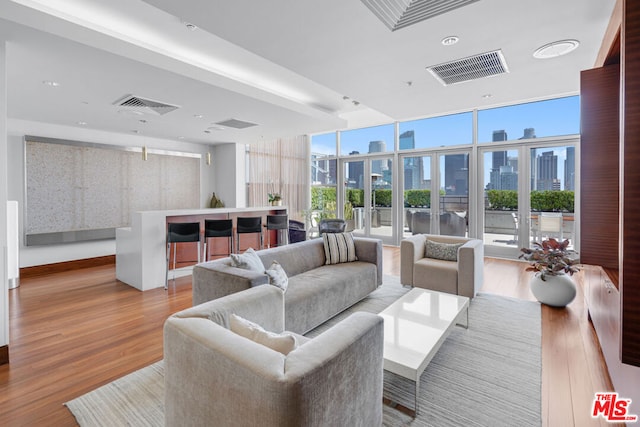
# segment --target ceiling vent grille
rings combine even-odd
[[[441,64],[426,68],[430,72],[445,86],[458,83],[504,74],[509,72],[501,50],[498,50],[481,54],[462,59]]]
[[[179,108],[181,108],[177,106],[139,97],[132,95],[127,95],[113,103],[115,105],[128,110],[157,115],[163,115]]]
[[[480,0],[360,0],[392,31],[394,31],[436,16],[462,7]]]
[[[233,119],[230,119],[214,123],[217,125],[233,128],[239,129],[243,129],[254,126],[258,126],[256,125],[258,124],[231,118]]]

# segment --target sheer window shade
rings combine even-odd
[[[248,206],[253,207],[264,206],[268,204],[268,193],[276,192],[280,194],[284,205],[288,206],[290,219],[303,220],[302,211],[309,207],[310,163],[310,141],[306,135],[267,142],[263,141],[248,145]]]

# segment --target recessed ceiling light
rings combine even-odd
[[[131,130],[132,133],[138,134],[139,132],[139,130]]]
[[[182,140],[186,138],[183,136],[178,136],[178,139],[181,140]]]
[[[205,131],[203,132],[208,134],[212,132],[209,130],[203,130]]]
[[[445,46],[450,46],[456,44],[459,40],[460,39],[456,36],[447,36],[441,40],[441,43]]]
[[[199,114],[196,114],[192,117],[200,119],[201,118],[203,118],[203,115]]]
[[[83,126],[87,125],[87,122],[83,121],[78,121],[77,124]]]
[[[553,58],[567,54],[571,52],[576,49],[579,45],[579,40],[562,40],[550,43],[540,47],[533,53],[534,58],[541,59],[548,59]]]
[[[47,86],[56,87],[60,86],[60,83],[55,81],[45,80],[41,82]]]
[[[147,123],[147,120],[145,119],[140,119],[139,122],[145,124]]]
[[[199,28],[196,25],[189,22],[183,22],[183,23],[187,29],[192,30],[190,31],[194,31]]]
[[[482,96],[483,99],[488,99],[492,97],[492,94],[485,94],[483,95]]]

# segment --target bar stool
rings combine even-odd
[[[237,217],[236,230],[237,242],[236,247],[236,251],[239,252],[240,250],[240,234],[258,233],[260,237],[260,245],[259,249],[263,248],[262,217]]]
[[[204,226],[204,260],[208,261],[211,255],[215,256],[220,255],[229,256],[229,254],[233,253],[233,221],[230,219],[221,219],[217,220],[211,219],[205,219]],[[228,237],[229,251],[225,254],[209,254],[207,248],[208,238],[219,238],[221,237]]]
[[[200,262],[200,222],[192,222],[190,223],[168,223],[168,228],[166,240],[167,242],[167,264],[165,284],[165,289],[168,289],[168,282],[169,268],[171,245],[174,245],[173,267],[174,273],[174,285],[175,283],[175,269],[176,263],[177,243],[193,242],[197,242],[197,262]]]
[[[267,223],[266,225],[268,237],[268,247],[271,247],[271,243],[270,238],[271,235],[270,230],[277,230],[278,242],[280,241],[280,236],[285,235],[284,242],[285,240],[285,245],[289,243],[288,234],[288,230],[289,226],[288,221],[288,215],[267,215]],[[282,230],[286,230],[286,233],[282,233]],[[277,243],[276,246],[279,246]]]

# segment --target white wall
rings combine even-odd
[[[9,344],[9,324],[8,301],[8,288],[7,255],[7,211],[6,206],[8,190],[8,162],[6,128],[7,106],[6,61],[6,46],[5,42],[0,42],[0,346],[5,346]]]
[[[135,147],[145,146],[151,149],[160,149],[198,153],[202,154],[200,184],[200,207],[207,207],[212,193],[215,189],[218,164],[213,156],[212,165],[206,165],[206,152],[213,152],[214,147],[210,146],[179,141],[166,140],[131,134],[120,134],[89,129],[13,119],[8,120],[7,156],[1,156],[8,159],[8,167],[1,170],[8,170],[8,196],[3,199],[0,194],[0,200],[18,200],[20,210],[20,218],[24,219],[24,163],[24,136],[28,135]],[[115,254],[115,240],[108,240],[72,243],[60,245],[24,246],[23,221],[20,223],[20,267],[40,265]],[[228,203],[228,207],[234,207]]]
[[[245,168],[245,152],[246,146],[242,144],[228,143],[230,144],[221,144],[214,147],[213,158],[213,162],[215,165],[215,171],[216,193],[217,197],[225,203],[225,207],[246,207],[246,191]]]

